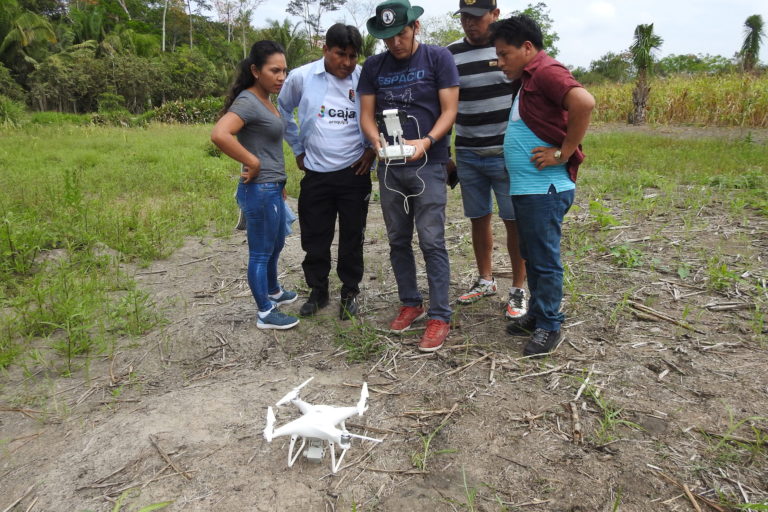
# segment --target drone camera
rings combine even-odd
[[[322,439],[312,438],[307,438],[307,445],[303,453],[304,457],[310,461],[318,463],[322,461],[325,451],[325,447],[324,443]]]

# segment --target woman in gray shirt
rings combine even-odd
[[[284,189],[286,178],[282,146],[283,122],[269,95],[279,93],[287,75],[287,67],[283,48],[276,42],[263,40],[254,43],[248,57],[242,61],[238,75],[225,102],[224,112],[213,129],[211,140],[227,155],[242,164],[241,179],[237,193],[237,201],[246,218],[249,250],[248,279],[250,288],[258,307],[257,327],[264,329],[288,329],[298,324],[298,318],[280,312],[275,306],[294,302],[297,298],[296,292],[282,289],[277,278],[277,262],[285,241],[284,226],[285,222]]]

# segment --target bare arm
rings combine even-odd
[[[547,166],[562,164],[570,158],[584,138],[591,118],[591,113],[595,105],[595,101],[592,95],[582,87],[576,87],[569,90],[564,99],[563,106],[568,112],[567,132],[561,148],[561,155],[559,160],[555,159],[554,153],[559,148],[539,146],[532,150],[533,156],[531,160],[536,166],[540,170]]]
[[[378,151],[381,147],[378,128],[375,121],[375,108],[376,98],[374,94],[360,95],[360,123],[361,129],[364,135],[374,148],[378,155]]]
[[[593,96],[584,88],[578,87],[570,90],[566,95],[564,99],[564,108],[569,111],[569,116],[566,136],[561,148],[562,155],[560,160],[565,161],[576,151],[578,146],[583,140],[590,122],[591,117],[591,113],[595,106],[595,101]]]
[[[238,115],[228,111],[215,125],[211,134],[211,140],[215,145],[221,149],[223,153],[242,164],[244,168],[242,175],[246,183],[250,182],[258,176],[260,169],[260,160],[239,143],[235,136],[244,127],[244,122]]]

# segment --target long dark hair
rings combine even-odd
[[[226,113],[239,94],[244,90],[254,85],[255,79],[251,71],[251,65],[254,65],[257,69],[261,69],[271,55],[278,53],[284,54],[285,50],[279,43],[269,40],[261,40],[254,43],[247,58],[243,59],[239,64],[237,74],[225,100],[224,106],[220,114],[220,116]]]

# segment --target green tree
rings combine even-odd
[[[364,58],[370,57],[376,53],[376,50],[379,43],[379,40],[370,34],[365,34],[363,37],[362,46],[361,57]]]
[[[25,93],[23,89],[12,77],[9,70],[0,62],[0,95],[5,96],[16,101],[23,101],[25,97]]]
[[[56,35],[51,24],[46,18],[28,10],[21,8],[15,0],[1,0],[0,5],[0,62],[4,63],[12,72],[23,80],[48,53],[47,45],[56,42]]]
[[[545,2],[539,2],[535,4],[528,4],[526,8],[522,10],[517,10],[512,13],[514,15],[526,15],[533,19],[539,26],[542,32],[543,38],[544,49],[551,57],[556,58],[559,52],[556,46],[557,41],[559,41],[559,35],[553,29],[553,20],[549,14],[550,11]]]
[[[655,65],[657,73],[661,75],[684,74],[699,74],[704,73],[711,74],[729,72],[733,70],[734,66],[733,62],[730,60],[718,55],[701,54],[695,55],[692,54],[680,55],[671,54],[659,60]]]
[[[653,72],[654,53],[659,49],[663,42],[662,38],[653,32],[653,23],[649,24],[641,24],[636,27],[634,34],[634,40],[630,48],[631,57],[636,70],[636,83],[633,92],[633,110],[629,115],[628,120],[630,124],[639,125],[645,123],[646,108],[650,93],[649,75]]]
[[[463,38],[464,34],[460,20],[457,16],[454,16],[452,11],[448,11],[445,15],[427,18],[421,22],[421,27],[422,35],[421,39],[424,43],[441,46],[445,46]]]
[[[268,20],[268,27],[262,30],[260,38],[273,40],[282,45],[285,50],[286,61],[289,69],[294,69],[309,61],[314,60],[313,57],[319,57],[318,53],[311,53],[311,47],[308,40],[306,31],[302,29],[300,24],[293,25],[289,19],[284,19],[282,23],[275,20]]]
[[[286,8],[286,12],[292,15],[300,17],[305,25],[310,42],[315,43],[320,40],[320,35],[323,30],[321,20],[324,13],[338,10],[345,5],[347,0],[290,0]]]
[[[626,81],[630,78],[632,65],[630,52],[615,53],[609,52],[592,62],[591,61],[589,69],[590,73],[604,77],[604,80],[616,82],[622,82]]]
[[[743,69],[747,72],[752,72],[757,64],[759,53],[764,35],[763,27],[764,23],[761,15],[757,14],[748,17],[745,22],[745,38],[739,53],[742,60]]]

